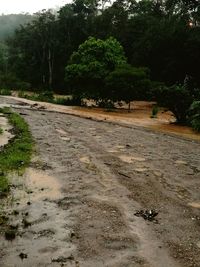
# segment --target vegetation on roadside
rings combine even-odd
[[[8,108],[0,109],[0,112],[4,114],[8,119],[10,124],[13,125],[13,132],[15,136],[0,152],[0,196],[5,195],[9,190],[9,185],[8,176],[9,172],[13,171],[17,171],[18,173],[23,172],[24,168],[29,164],[31,157],[32,150],[33,144],[32,138],[27,124],[24,120],[20,115],[11,112]]]
[[[191,106],[189,112],[190,122],[192,127],[195,131],[200,132],[200,101],[194,101]]]
[[[0,95],[4,95],[7,96],[5,95],[10,96],[12,93],[10,89],[9,89],[0,89]]]
[[[110,109],[115,106],[113,102],[124,101],[130,105],[130,101],[135,100],[157,101],[158,104],[173,112],[178,123],[191,125],[195,130],[199,130],[197,116],[189,111],[193,102],[200,101],[200,78],[198,68],[200,64],[200,6],[198,0],[165,0],[161,1],[151,0],[116,0],[111,3],[107,1],[75,0],[60,8],[57,13],[48,9],[37,13],[32,18],[23,18],[31,22],[20,26],[10,38],[0,44],[0,82],[1,94],[10,94],[4,89],[27,90],[37,93],[30,96],[24,93],[24,97],[34,100],[69,105],[81,105],[85,98],[95,100],[98,105]],[[53,92],[73,96],[61,99],[53,97]],[[156,112],[155,107],[151,116],[155,117]]]

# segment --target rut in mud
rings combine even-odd
[[[11,242],[1,239],[0,266],[41,266],[126,267],[174,267],[178,266],[189,267],[200,267],[200,197],[199,193],[200,179],[200,143],[185,140],[135,127],[125,127],[115,124],[103,122],[98,122],[53,112],[22,109],[18,110],[29,124],[36,143],[36,154],[24,177],[13,177],[13,183],[17,186],[13,191],[14,197],[11,210],[16,210],[20,213],[10,216],[11,220],[19,225],[17,238]],[[154,209],[159,212],[155,221],[149,221],[134,215],[137,210]]]

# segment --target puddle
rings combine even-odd
[[[153,171],[154,175],[158,177],[161,177],[162,175],[162,173],[158,171]]]
[[[18,225],[18,234],[12,242],[7,241],[0,237],[0,246],[3,248],[2,253],[6,253],[1,259],[0,266],[18,266],[22,267],[33,266],[63,266],[56,263],[52,263],[52,259],[54,259],[66,257],[66,259],[72,255],[76,248],[72,243],[70,238],[71,234],[71,228],[66,225],[70,225],[73,226],[73,220],[70,216],[70,211],[59,208],[57,201],[64,197],[60,191],[61,185],[55,177],[47,175],[44,171],[40,171],[30,168],[26,172],[22,182],[22,177],[18,177],[16,181],[21,186],[17,186],[13,191],[13,199],[18,200],[13,203],[12,210],[14,209],[18,211],[18,215],[13,216],[10,217],[10,221]],[[27,255],[27,257],[22,261],[19,255],[22,254]],[[28,222],[29,226],[25,226],[24,221]]]
[[[119,156],[120,160],[122,160],[124,162],[129,163],[133,163],[135,161],[144,162],[145,160],[145,158],[130,156],[125,155],[121,155]]]
[[[138,168],[134,169],[136,172],[141,172],[139,173],[145,172],[149,169],[146,168]]]
[[[7,119],[8,118],[6,118],[2,116],[1,115],[2,115],[4,114],[0,114],[0,122],[0,127],[3,131],[2,135],[1,133],[0,136],[0,147],[3,146],[5,146],[14,135],[13,135],[9,132],[12,128],[11,124],[10,126]]]
[[[91,163],[90,159],[88,158],[90,157],[84,156],[86,157],[82,157],[81,156],[80,161],[87,164]]]
[[[59,138],[65,141],[70,142],[71,140],[71,138],[65,137],[61,137]]]
[[[62,135],[65,135],[66,137],[67,134],[68,133],[61,129],[56,129],[56,131]]]
[[[114,147],[117,149],[124,149],[126,147],[122,145],[118,145]]]
[[[181,160],[177,160],[176,162],[175,160],[175,164],[180,165],[187,165],[187,162]]]
[[[200,209],[200,202],[190,202],[192,203],[188,203],[188,205],[194,208],[196,208]]]
[[[113,149],[109,150],[107,150],[107,152],[112,153],[118,153],[118,151]]]
[[[55,178],[46,174],[44,173],[46,172],[39,171],[32,168],[29,168],[26,173],[26,186],[31,190],[36,193],[32,196],[31,200],[45,199],[47,198],[53,200],[60,198],[61,194],[60,190],[61,188],[61,186]]]

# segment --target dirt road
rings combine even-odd
[[[31,164],[24,177],[13,177],[13,197],[7,212],[15,210],[15,214],[9,216],[12,222],[19,225],[17,238],[11,242],[0,238],[0,267],[17,266],[46,266],[117,267],[200,267],[200,143],[153,132],[142,128],[132,127],[127,127],[112,123],[95,121],[54,112],[23,109],[17,109],[29,124],[36,144],[36,151]],[[153,222],[134,215],[138,210],[152,210],[159,211]],[[14,100],[0,99],[5,102],[15,104]]]

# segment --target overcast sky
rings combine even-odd
[[[4,14],[19,13],[24,12],[33,13],[43,9],[46,9],[53,8],[65,5],[67,3],[72,2],[69,0],[0,0],[0,14]]]

